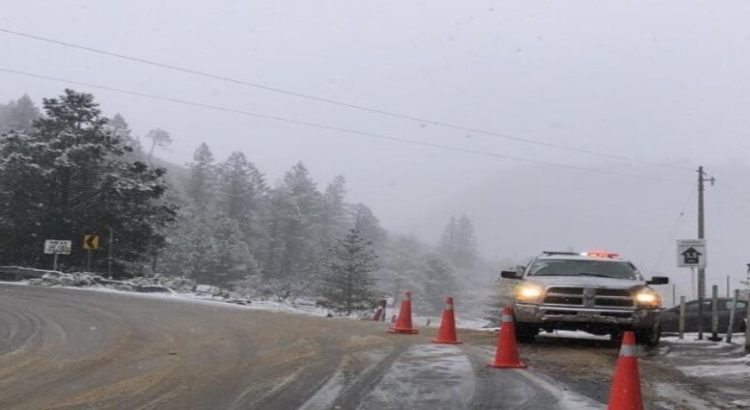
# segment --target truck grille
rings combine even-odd
[[[620,307],[634,307],[633,299],[629,291],[624,289],[599,289],[576,287],[552,287],[547,290],[543,303],[562,305],[568,305],[586,307],[601,307],[605,308]]]

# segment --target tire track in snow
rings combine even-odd
[[[356,408],[360,410],[425,409],[466,409],[474,392],[474,375],[471,363],[466,355],[457,347],[448,345],[414,345],[398,356],[374,388],[361,400],[361,404]]]
[[[398,345],[388,350],[358,353],[345,357],[340,367],[333,377],[302,406],[299,410],[342,409],[356,408],[373,387],[377,384],[396,359],[406,350],[406,346]]]
[[[602,405],[586,397],[576,394],[536,373],[531,370],[519,369],[497,369],[488,367],[487,363],[494,357],[494,349],[466,346],[462,348],[469,356],[476,372],[477,382],[476,392],[470,404],[470,409],[524,409],[528,410],[545,409],[573,410],[586,409],[600,409]]]

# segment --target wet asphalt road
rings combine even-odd
[[[599,342],[541,339],[539,344],[522,346],[522,355],[531,363],[530,370],[498,370],[485,367],[493,355],[496,334],[481,332],[460,332],[466,344],[455,346],[429,344],[433,330],[412,336],[386,334],[384,324],[257,311],[227,304],[188,302],[175,298],[73,289],[56,289],[0,284],[0,409],[452,409],[571,409],[604,408],[617,348]],[[668,370],[650,369],[649,373],[661,371],[660,378],[677,377]],[[646,397],[656,394],[646,386]],[[650,405],[646,408],[671,408],[660,405]]]
[[[192,303],[153,297],[70,289],[54,289],[0,284],[0,408],[5,409],[352,409],[433,409],[562,408],[577,400],[546,377],[530,371],[495,371],[484,367],[493,350],[487,346],[440,346],[428,344],[432,333],[413,336],[387,335],[381,323],[328,319],[249,310],[228,305],[209,303]]]

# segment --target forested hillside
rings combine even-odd
[[[414,238],[386,232],[369,206],[349,201],[344,175],[320,185],[302,162],[292,165],[279,182],[272,184],[244,152],[234,152],[224,159],[215,158],[208,143],[196,147],[192,161],[181,168],[158,160],[159,150],[174,142],[171,134],[156,127],[141,138],[133,134],[126,120],[119,113],[107,118],[100,111],[93,95],[67,90],[59,97],[44,100],[40,111],[27,95],[0,107],[0,263],[50,268],[50,255],[42,254],[44,239],[67,239],[73,241],[73,254],[59,258],[62,270],[85,270],[87,255],[80,244],[85,233],[101,236],[101,247],[91,254],[91,270],[120,277],[160,274],[190,278],[197,283],[229,288],[244,287],[274,297],[319,296],[337,310],[348,312],[367,306],[386,296],[396,296],[408,289],[419,294],[421,309],[440,311],[445,294],[459,291],[484,268],[477,255],[473,226],[467,216],[452,217],[433,247]]]

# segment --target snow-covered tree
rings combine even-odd
[[[216,171],[214,165],[214,158],[209,147],[203,142],[196,150],[193,157],[193,163],[189,164],[190,176],[185,189],[187,195],[193,208],[199,213],[207,213],[212,206],[214,197],[216,178]]]
[[[380,226],[380,222],[371,209],[364,204],[360,203],[353,206],[351,211],[353,216],[354,223],[354,227],[360,232],[363,237],[372,242],[376,250],[381,251],[387,238],[387,232]]]
[[[41,117],[41,113],[28,95],[25,94],[16,101],[11,101],[6,104],[0,104],[0,133],[14,130],[21,133],[28,133],[32,130],[33,122]]]
[[[178,220],[170,236],[169,245],[162,264],[163,269],[170,274],[180,276],[190,277],[199,283],[220,286],[226,286],[232,282],[244,279],[249,276],[258,273],[257,264],[244,240],[243,235],[235,221],[225,216],[208,217],[200,215],[189,216],[184,214]]]
[[[434,312],[438,312],[442,310],[445,297],[453,293],[457,289],[451,266],[437,255],[428,255],[424,262],[423,268],[424,272],[424,282],[423,286],[425,298]]]
[[[347,228],[352,226],[350,219],[347,214],[345,201],[346,189],[346,182],[344,177],[339,175],[332,180],[327,187],[324,193],[323,211],[321,225],[321,246],[326,249],[330,248],[336,239],[340,237],[346,232]]]
[[[451,263],[460,268],[470,269],[474,267],[477,261],[476,240],[474,233],[474,229],[470,219],[463,214],[459,219],[452,217],[445,229],[441,238],[439,247],[441,254],[448,258]]]
[[[318,273],[320,258],[317,243],[320,230],[323,208],[323,199],[303,163],[299,163],[287,172],[281,185],[276,188],[272,194],[267,222],[267,228],[269,236],[267,257],[268,261],[266,268],[270,276],[294,279],[312,279]]]
[[[154,151],[156,147],[165,148],[171,144],[172,140],[170,134],[166,131],[159,128],[149,130],[145,137],[151,141],[151,147],[150,147],[147,159],[150,162],[152,159]]]
[[[164,170],[152,168],[141,162],[129,160],[124,154],[133,150],[106,127],[108,120],[102,116],[93,95],[66,90],[60,98],[44,99],[45,116],[35,120],[29,134],[10,133],[0,136],[0,210],[0,262],[39,265],[39,252],[45,239],[69,239],[78,244],[85,233],[96,233],[103,236],[111,229],[115,235],[114,253],[115,267],[121,273],[127,268],[138,268],[127,263],[142,262],[148,256],[150,247],[159,246],[164,241],[158,230],[174,216],[174,206],[163,200],[166,189]],[[85,257],[80,247],[76,245],[65,263],[82,265]],[[104,252],[95,253],[94,262],[104,263]]]
[[[377,257],[370,241],[364,239],[356,229],[352,229],[349,233],[339,240],[331,251],[326,271],[322,277],[321,294],[324,299],[323,305],[349,315],[354,311],[372,307],[375,298],[373,286],[375,281],[371,273],[379,268],[376,263]]]
[[[242,152],[233,152],[228,159],[218,166],[217,211],[237,221],[241,230],[249,241],[257,239],[261,236],[259,223],[261,209],[267,189],[265,184],[264,177],[252,163],[248,161]]]
[[[122,115],[118,113],[108,120],[105,128],[124,143],[132,148],[132,155],[129,156],[126,154],[130,159],[143,161],[144,157],[140,141],[132,135],[132,131],[129,126],[129,125]]]

